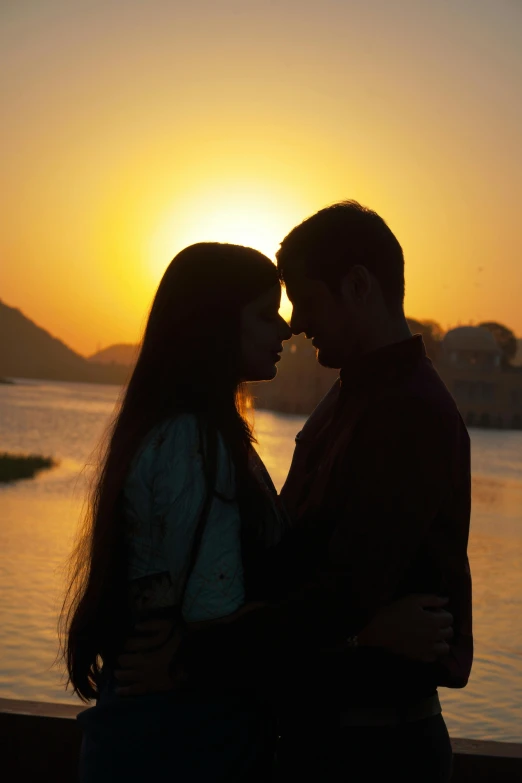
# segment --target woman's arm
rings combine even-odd
[[[448,641],[452,636],[452,616],[443,608],[448,600],[432,595],[410,595],[393,603],[379,611],[358,635],[355,645],[353,639],[339,645],[337,649],[348,648],[352,646],[379,647],[412,660],[427,662],[435,662],[449,651]],[[118,660],[120,668],[114,673],[120,684],[119,695],[127,696],[174,689],[190,681],[185,668],[179,661],[179,653],[183,638],[181,634],[172,636],[172,623],[164,619],[141,624],[137,629],[148,633],[146,637],[130,637],[125,646],[125,651]],[[246,605],[230,616],[208,622],[190,624],[187,635],[195,634],[212,644],[212,627],[218,625],[230,625],[239,622],[252,612],[261,610],[268,605],[256,603]]]

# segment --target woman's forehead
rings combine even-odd
[[[247,307],[256,310],[266,307],[272,307],[279,308],[281,299],[281,287],[279,283],[277,283],[269,289],[265,291],[258,297],[247,305]]]

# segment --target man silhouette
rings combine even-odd
[[[472,659],[471,612],[471,581],[466,551],[469,531],[470,499],[469,437],[453,400],[426,356],[421,336],[412,337],[404,315],[404,262],[402,248],[382,218],[352,201],[325,208],[292,231],[283,242],[277,260],[293,309],[291,328],[295,335],[303,331],[314,343],[320,364],[341,369],[340,378],[306,424],[297,440],[293,463],[281,495],[292,516],[305,527],[329,520],[327,548],[331,565],[337,564],[343,574],[333,576],[336,593],[346,599],[354,627],[361,627],[377,608],[408,592],[432,592],[449,595],[455,633],[449,655],[442,662],[417,664],[381,651],[361,649],[348,667],[341,656],[325,657],[323,694],[336,694],[337,706],[329,711],[333,721],[309,721],[301,706],[288,714],[279,752],[287,766],[294,764],[299,746],[312,746],[317,770],[328,757],[333,779],[343,760],[343,726],[350,727],[350,745],[358,746],[357,757],[366,770],[366,779],[377,779],[391,768],[402,771],[402,780],[449,780],[450,749],[441,715],[429,714],[431,705],[437,713],[436,686],[463,687],[468,680]]]
[[[392,771],[403,781],[448,781],[451,773],[451,749],[437,694],[438,686],[463,687],[467,682],[472,662],[471,581],[467,557],[470,510],[470,455],[468,434],[453,400],[426,355],[421,336],[411,336],[404,314],[404,262],[402,249],[387,224],[374,212],[350,200],[322,210],[292,230],[282,243],[276,259],[293,309],[291,329],[312,339],[320,364],[340,369],[340,376],[299,434],[290,472],[281,496],[294,522],[273,563],[277,600],[235,622],[188,635],[177,655],[189,677],[272,684],[280,715],[279,768],[280,780],[381,780]],[[455,623],[448,654],[438,660],[416,661],[371,645],[371,640],[357,637],[372,617],[391,602],[414,592],[445,595]]]

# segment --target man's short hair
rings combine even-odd
[[[290,232],[283,241],[276,255],[279,273],[283,282],[290,269],[301,265],[308,278],[324,281],[334,293],[340,290],[340,283],[351,267],[357,264],[365,266],[377,279],[390,312],[402,311],[404,299],[404,258],[402,248],[392,231],[378,214],[354,201],[344,201],[325,208],[308,218]]]

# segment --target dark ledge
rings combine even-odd
[[[81,739],[81,729],[74,718],[87,706],[0,699],[0,735],[2,742],[2,780],[8,783],[43,780],[55,783],[75,783]],[[520,783],[522,779],[522,743],[508,743],[454,738],[452,742],[454,751],[454,766],[453,783]]]

